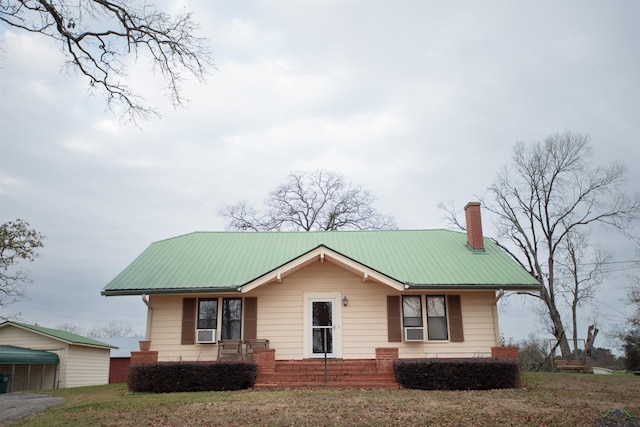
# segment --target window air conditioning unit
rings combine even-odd
[[[196,339],[197,343],[216,343],[216,330],[214,329],[198,329],[196,333]]]
[[[404,337],[405,341],[424,341],[424,328],[422,327],[405,327],[404,330]]]

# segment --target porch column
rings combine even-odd
[[[499,359],[515,360],[519,360],[519,347],[515,346],[497,346],[495,347],[491,347],[492,354],[492,358]]]
[[[379,373],[385,373],[393,375],[393,361],[398,359],[398,348],[375,348],[376,356],[376,366]]]
[[[156,363],[158,360],[158,351],[132,351],[131,354],[130,365],[149,363]]]
[[[253,355],[253,360],[256,364],[257,368],[256,380],[256,384],[267,384],[273,382],[275,374],[275,349],[255,349]]]

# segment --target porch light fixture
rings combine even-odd
[[[342,300],[343,306],[347,307],[349,302],[347,296],[345,295]]]

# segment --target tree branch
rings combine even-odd
[[[122,116],[134,121],[147,118],[158,113],[143,103],[143,99],[124,83],[126,76],[126,68],[123,58],[132,53],[145,53],[149,55],[154,69],[158,69],[167,83],[169,97],[174,107],[183,106],[186,101],[182,95],[181,86],[186,72],[204,83],[208,65],[212,65],[211,51],[205,40],[194,36],[198,28],[190,13],[183,12],[175,17],[145,7],[137,8],[123,0],[5,0],[0,2],[0,20],[12,27],[43,35],[62,42],[63,52],[69,57],[68,68],[77,70],[89,79],[89,90],[99,88],[105,95],[107,108],[111,109],[115,106],[122,109]]]

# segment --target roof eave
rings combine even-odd
[[[176,294],[212,293],[222,293],[239,292],[239,286],[234,286],[232,287],[219,287],[175,288],[160,288],[152,289],[153,288],[138,289],[103,290],[100,295],[107,296],[126,296],[149,295]]]
[[[542,285],[501,284],[423,284],[405,283],[405,290],[423,290],[427,289],[432,290],[492,290],[519,291],[538,291],[542,290]]]

